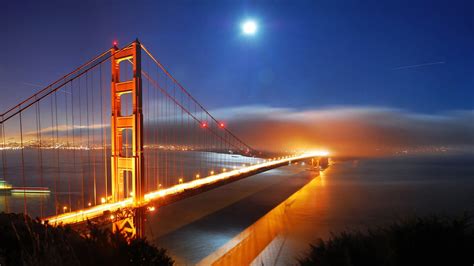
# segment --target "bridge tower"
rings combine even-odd
[[[130,45],[120,50],[115,45],[111,50],[111,72],[112,76],[111,83],[111,175],[112,201],[115,202],[121,201],[131,197],[136,206],[143,200],[144,190],[143,128],[142,97],[141,62],[141,47],[138,39]],[[137,215],[116,223],[113,226],[113,230],[119,230],[129,234],[141,236],[141,215]],[[121,73],[121,65],[131,63],[133,67],[133,77],[128,80],[123,80]],[[131,154],[127,154],[124,149],[128,149],[128,147],[124,147],[124,130],[130,132],[131,138]],[[127,115],[122,108],[125,99],[129,100],[131,97],[132,109],[131,114]]]

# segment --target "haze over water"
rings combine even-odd
[[[2,170],[2,178],[15,187],[47,187],[52,193],[11,193],[7,192],[0,194],[0,211],[11,212],[24,212],[26,203],[26,211],[32,217],[41,217],[54,215],[56,211],[62,212],[63,205],[69,209],[76,210],[87,206],[87,202],[94,206],[94,175],[96,187],[96,204],[101,204],[101,198],[111,194],[110,173],[110,150],[89,150],[72,151],[68,150],[42,150],[44,160],[40,163],[37,158],[38,150],[25,149],[24,170],[20,150],[14,150],[6,151],[7,164]],[[232,154],[192,151],[156,151],[148,148],[145,153],[146,167],[145,178],[149,183],[148,192],[176,185],[181,177],[184,183],[195,179],[196,172],[204,177],[212,171],[219,172],[223,169],[233,169],[244,164],[256,163],[260,159]],[[84,199],[81,191],[84,184]]]
[[[304,254],[309,244],[319,238],[328,238],[331,232],[339,232],[344,230],[363,229],[416,215],[445,214],[461,215],[466,212],[474,213],[474,157],[402,157],[340,161],[326,170],[320,176],[316,171],[307,171],[307,165],[287,166],[247,178],[159,209],[156,213],[147,219],[147,237],[161,247],[167,248],[179,264],[201,264],[233,262],[251,262],[256,265],[285,265],[294,263],[296,258]]]

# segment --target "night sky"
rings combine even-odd
[[[180,81],[206,106],[214,107],[257,104],[302,108],[337,105],[370,105],[395,107],[424,112],[473,108],[474,94],[474,5],[472,1],[431,1],[296,1],[180,1],[114,1],[5,1],[0,12],[1,62],[0,86],[2,91],[15,93],[2,97],[1,106],[8,100],[19,99],[32,93],[34,84],[45,85],[96,54],[108,48],[115,39],[124,45],[137,37],[150,48]],[[259,33],[254,36],[242,36],[239,24],[246,18],[252,18],[259,22]],[[422,64],[440,62],[434,65],[397,69],[399,67]]]
[[[474,102],[474,1],[392,1],[5,1],[0,11],[1,58],[0,63],[0,106],[2,110],[58,78],[97,54],[109,48],[115,39],[123,46],[138,37],[185,87],[205,106],[212,110],[221,110],[222,115],[246,106],[259,106],[260,111],[270,108],[283,108],[295,113],[344,106],[359,109],[393,110],[406,116],[434,115],[454,111],[468,113],[461,121],[472,121]],[[241,24],[247,17],[257,21],[259,28],[255,36],[246,36],[241,33]],[[468,144],[474,141],[468,136]]]

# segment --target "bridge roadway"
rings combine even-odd
[[[264,170],[268,170],[292,162],[318,157],[328,156],[327,152],[320,151],[318,152],[312,152],[294,156],[289,156],[278,159],[264,161],[263,163],[252,165],[238,169],[209,176],[173,186],[168,188],[162,189],[145,194],[143,202],[134,202],[132,198],[128,198],[122,201],[111,203],[106,203],[88,208],[44,218],[42,222],[47,222],[52,225],[61,225],[81,223],[90,220],[104,216],[104,214],[109,214],[124,209],[137,208],[145,206],[157,200],[172,196],[178,195],[193,189],[203,188],[226,180],[230,180],[246,174],[250,174]]]

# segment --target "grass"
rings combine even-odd
[[[460,217],[452,217],[432,216],[420,218],[416,218],[399,221],[384,227],[362,231],[343,232],[339,234],[333,234],[326,242],[320,239],[317,243],[310,246],[310,250],[306,257],[300,259],[299,264],[303,266],[309,265],[354,266],[375,266],[384,265],[388,266],[403,265],[474,265],[474,230],[471,216],[465,215]]]
[[[119,233],[113,233],[109,230],[100,229],[90,225],[90,233],[86,236],[82,235],[68,227],[54,227],[42,224],[38,221],[20,214],[12,214],[0,213],[0,265],[66,265],[70,266],[79,265],[173,265],[174,261],[167,255],[165,250],[152,245],[145,239],[136,238],[128,241]]]

